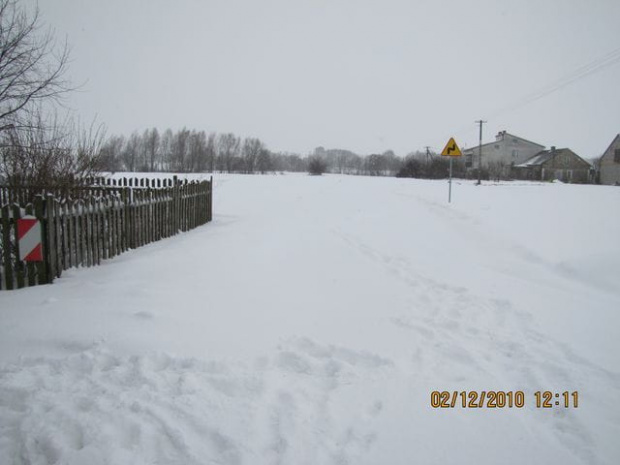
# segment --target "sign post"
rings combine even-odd
[[[452,165],[453,157],[458,157],[462,156],[462,153],[456,142],[452,136],[441,153],[442,156],[449,156],[449,204],[451,201],[452,179]]]

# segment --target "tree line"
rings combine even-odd
[[[168,129],[160,133],[156,127],[141,132],[135,131],[128,137],[120,135],[111,136],[102,144],[99,158],[105,171],[152,172],[210,172],[233,173],[309,172],[313,174],[332,173],[355,175],[412,177],[436,179],[446,177],[448,172],[448,160],[433,153],[416,151],[400,158],[391,149],[379,154],[359,155],[349,150],[318,147],[310,154],[304,155],[288,152],[272,152],[261,139],[250,137],[243,138],[231,133],[208,132],[184,128],[176,131]],[[455,176],[466,175],[463,163],[457,160],[452,170]]]
[[[248,173],[266,173],[274,170],[273,155],[260,139],[251,137],[241,138],[232,133],[218,134],[184,128],[175,132],[168,128],[161,133],[154,127],[140,133],[136,131],[129,136],[111,136],[102,144],[100,156],[106,171],[177,172],[211,172]]]

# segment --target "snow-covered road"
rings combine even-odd
[[[475,185],[469,182],[455,182],[452,204],[448,204],[446,182],[338,176],[309,177],[304,175],[218,176],[215,180],[214,222],[201,228],[128,253],[97,268],[72,270],[50,286],[0,293],[0,464],[93,464],[114,463],[151,464],[370,464],[453,463],[612,464],[620,462],[620,337],[620,245],[620,189],[598,186],[514,183]],[[432,391],[524,391],[524,408],[431,408],[430,399]],[[535,391],[579,392],[579,408],[535,408]]]

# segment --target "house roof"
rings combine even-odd
[[[541,144],[536,143],[518,136],[505,132],[503,134],[504,138],[515,138],[527,143],[535,145],[544,148],[545,146]],[[494,145],[500,142],[496,140],[491,142],[485,143],[480,146],[476,145],[462,151],[464,152],[472,152],[480,147],[485,147]]]
[[[610,153],[610,149],[614,146],[620,137],[620,133],[618,134],[617,134],[608,147],[603,153],[600,158],[601,160],[606,154]]]
[[[542,151],[531,157],[524,162],[514,166],[517,167],[525,167],[536,166],[541,165],[555,156],[559,151],[552,152],[547,150],[548,151]]]
[[[590,163],[580,157],[571,150],[567,148],[562,148],[560,149],[550,150],[546,150],[542,151],[531,157],[519,165],[515,165],[516,168],[526,168],[534,166],[540,166],[548,161],[552,159],[556,156],[562,154],[571,154],[581,160],[588,165],[592,166]]]
[[[508,133],[504,132],[504,136],[506,137],[508,136],[514,138],[516,138],[528,143],[539,146],[543,148],[545,147],[544,145],[528,140],[522,137],[518,136]]]
[[[472,152],[479,149],[479,147],[484,147],[496,144],[496,142],[489,142],[491,143],[487,143],[470,147],[471,148],[463,149],[463,152]]]

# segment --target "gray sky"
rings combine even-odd
[[[585,158],[600,155],[620,130],[620,61],[527,105],[514,108],[525,97],[620,48],[620,0],[376,0],[39,0],[42,21],[54,28],[59,39],[66,36],[72,48],[71,80],[85,85],[67,101],[85,121],[95,117],[108,127],[108,134],[127,134],[150,127],[179,129],[185,127],[261,138],[271,150],[308,153],[316,147],[347,148],[363,155],[393,149],[399,156],[428,145],[439,151],[452,135],[462,147],[478,144],[477,119],[485,118],[484,139],[487,143],[501,129],[548,146],[569,147]]]

